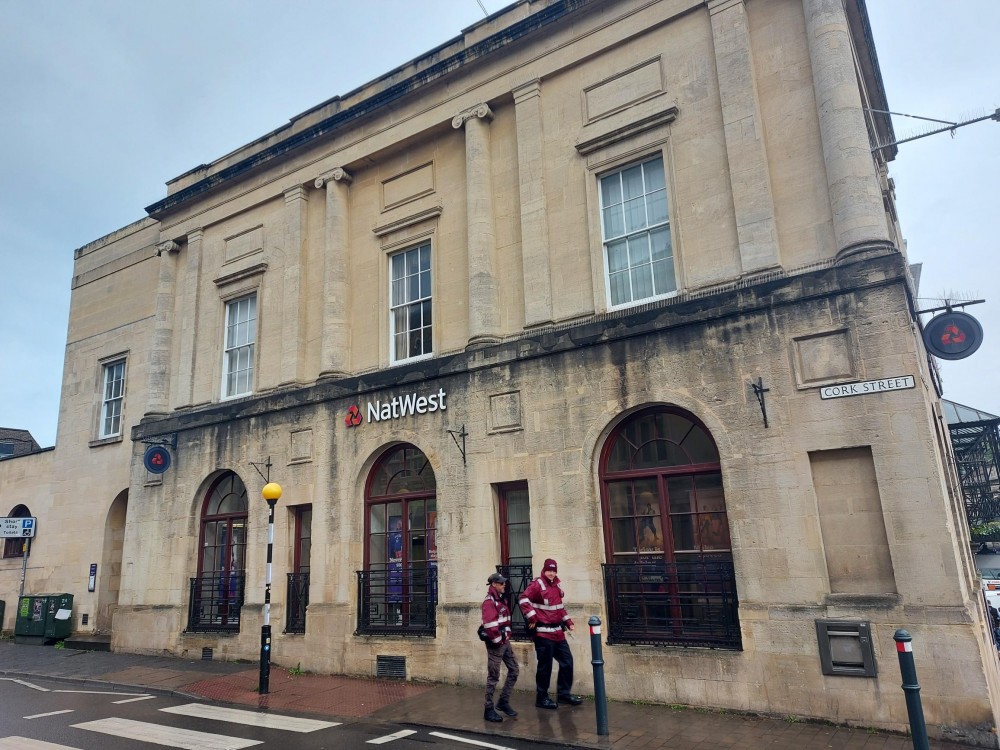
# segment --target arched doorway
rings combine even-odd
[[[3,558],[21,558],[25,556],[25,551],[30,548],[30,539],[18,537],[4,539]],[[12,508],[7,518],[30,518],[31,514],[30,509],[22,503]]]
[[[644,643],[740,648],[736,593],[728,519],[718,450],[708,430],[693,415],[672,407],[654,407],[634,414],[615,429],[604,444],[600,465],[601,493],[607,563],[604,567],[610,622],[609,642]]]
[[[362,600],[359,604],[359,633],[404,632],[434,634],[437,593],[436,498],[436,480],[428,460],[421,450],[410,444],[400,444],[389,449],[379,457],[369,475],[365,493],[365,571],[360,571]]]
[[[128,489],[124,489],[116,496],[110,507],[106,521],[99,579],[97,610],[95,620],[95,630],[100,633],[107,633],[111,631],[114,612],[117,608],[119,597],[123,548],[128,500]]]
[[[214,481],[208,491],[202,507],[199,542],[198,576],[191,583],[191,604],[189,614],[189,629],[197,631],[238,631],[244,594],[247,516],[247,491],[241,479],[234,472],[226,472]]]

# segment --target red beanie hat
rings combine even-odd
[[[543,567],[543,572],[548,570],[557,571],[557,565],[554,559],[549,558],[545,560]]]

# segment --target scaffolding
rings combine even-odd
[[[1000,520],[1000,417],[947,400],[943,401],[945,416],[948,423],[957,469],[961,484],[968,521],[971,527]]]

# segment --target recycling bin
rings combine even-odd
[[[45,610],[46,614],[45,620],[44,637],[48,639],[62,640],[70,636],[72,632],[72,617],[73,595],[67,593],[49,594]]]
[[[26,595],[19,599],[15,622],[14,634],[16,643],[40,643],[44,642],[45,620],[47,611],[48,595]]]

